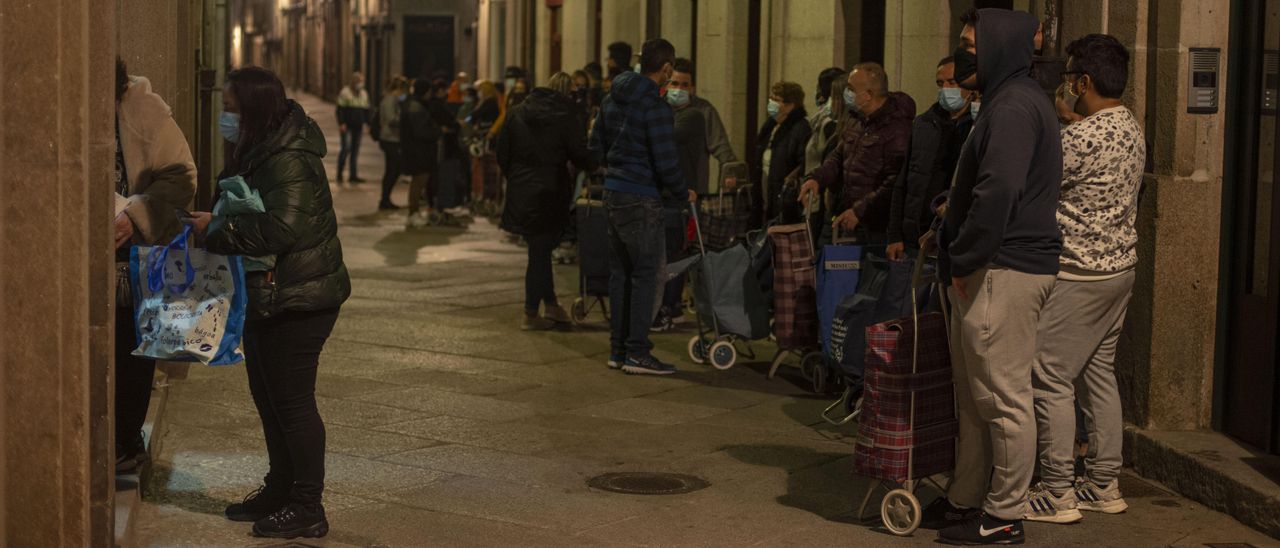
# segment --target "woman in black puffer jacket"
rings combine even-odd
[[[263,425],[270,465],[263,488],[225,510],[229,520],[254,522],[254,535],[280,538],[321,537],[329,528],[321,504],[324,477],[325,431],[314,397],[319,355],[338,318],[339,308],[350,294],[350,280],[344,263],[328,181],[322,162],[326,149],[324,135],[296,102],[286,99],[282,83],[272,72],[257,67],[231,71],[223,94],[224,114],[219,126],[233,153],[221,178],[239,175],[260,194],[265,207],[264,213],[213,216],[196,212],[191,222],[211,253],[275,258],[272,269],[246,273],[249,311],[243,340],[250,388]]]
[[[522,103],[510,110],[498,136],[496,151],[498,163],[507,181],[507,199],[501,222],[502,229],[524,236],[528,244],[524,330],[547,329],[570,321],[568,314],[558,304],[555,291],[551,255],[568,223],[573,184],[568,171],[569,161],[584,171],[595,169],[588,149],[585,115],[569,95],[573,81],[567,73],[559,72],[552,76],[547,87],[536,88]],[[545,305],[545,316],[538,316],[539,304]]]

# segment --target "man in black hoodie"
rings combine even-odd
[[[1032,381],[1037,321],[1057,274],[1061,242],[1056,216],[1063,158],[1058,123],[1051,102],[1029,73],[1038,21],[1028,13],[997,9],[965,12],[960,44],[955,53],[955,79],[962,87],[981,91],[984,106],[960,155],[941,234],[940,275],[950,282],[952,353],[959,425],[955,476],[946,497],[932,504],[925,516],[945,525],[938,535],[945,542],[972,544],[1021,543],[1024,539],[1022,521],[1035,458],[1036,442]]]

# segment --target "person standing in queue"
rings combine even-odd
[[[697,194],[690,190],[680,169],[675,134],[674,111],[660,95],[660,87],[670,81],[675,60],[675,48],[665,39],[651,39],[642,46],[641,73],[627,71],[616,75],[612,89],[605,98],[591,133],[590,147],[606,164],[605,195],[611,250],[610,256],[611,348],[608,366],[632,374],[672,375],[677,370],[653,357],[649,331],[653,319],[659,275],[665,262],[662,192],[694,202]]]
[[[955,59],[955,79],[962,88],[982,91],[983,108],[961,150],[939,238],[939,278],[951,283],[946,295],[951,307],[951,350],[959,426],[954,477],[947,493],[924,511],[924,520],[940,527],[939,538],[945,542],[971,544],[1024,543],[1023,521],[1036,457],[1036,428],[1032,377],[1036,354],[1037,326],[1059,270],[1062,241],[1057,219],[1064,156],[1057,117],[1038,82],[1029,76],[1039,23],[1030,13],[990,8],[966,11]]]
[[[587,146],[585,114],[572,98],[572,79],[561,71],[552,76],[546,87],[535,88],[526,100],[511,110],[497,140],[496,149],[498,163],[507,181],[507,197],[501,222],[504,230],[524,237],[528,244],[528,263],[526,273],[525,312],[521,327],[525,330],[544,330],[571,323],[570,317],[557,301],[551,257],[569,221],[568,203],[574,189],[567,166],[571,161],[579,170],[592,171],[596,167]],[[540,304],[545,314],[539,316]]]
[[[229,72],[223,92],[223,114],[219,127],[232,152],[221,178],[238,175],[261,194],[265,212],[215,216],[207,212],[196,212],[187,220],[210,252],[229,255],[276,256],[272,270],[247,272],[248,317],[245,323],[243,345],[250,390],[261,420],[268,453],[269,467],[263,486],[224,510],[229,520],[252,522],[254,536],[275,538],[324,537],[329,527],[322,502],[325,474],[326,429],[316,406],[315,389],[320,354],[339,316],[340,307],[350,295],[351,285],[337,233],[337,220],[322,158],[326,153],[325,136],[298,103],[286,98],[283,84],[273,72],[253,66]]]

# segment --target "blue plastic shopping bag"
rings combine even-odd
[[[169,361],[198,362],[210,365],[227,365],[241,362],[243,358],[239,348],[243,333],[247,304],[243,265],[240,257],[219,255],[191,247],[191,230],[189,226],[167,246],[133,246],[130,261],[130,276],[134,292],[137,346],[133,352],[134,356]]]
[[[837,309],[845,298],[857,292],[861,270],[864,248],[860,245],[825,245],[820,252],[816,271],[817,285],[817,308],[819,317],[820,337],[824,352],[830,355],[830,345],[832,326]]]

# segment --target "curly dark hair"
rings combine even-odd
[[[1093,86],[1101,96],[1113,99],[1121,98],[1127,86],[1128,67],[1130,56],[1125,46],[1112,36],[1103,34],[1090,34],[1070,42],[1066,49],[1070,62],[1068,69],[1089,76]]]

